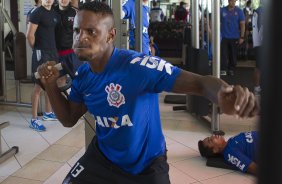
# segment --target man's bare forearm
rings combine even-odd
[[[62,94],[60,90],[57,86],[57,84],[49,84],[45,86],[45,89],[48,95],[50,102],[55,113],[57,117],[63,125],[63,126],[67,127],[71,127],[76,124],[80,116],[75,113],[76,112],[71,112],[71,110],[69,102]]]
[[[218,92],[222,86],[226,86],[229,85],[222,80],[212,76],[203,76],[199,75],[189,72],[183,70],[179,76],[176,80],[176,81],[173,88],[173,92],[180,93],[184,93],[194,95],[203,96],[215,103],[219,103],[218,102],[217,96]]]
[[[34,48],[35,40],[35,36],[28,36],[27,39],[29,44],[32,49]]]
[[[245,21],[244,21],[240,23],[240,37],[243,38],[244,38],[245,34]]]

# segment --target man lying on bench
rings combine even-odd
[[[219,135],[213,135],[204,139],[198,142],[198,146],[201,156],[208,158],[208,159],[216,157],[223,157],[224,161],[238,170],[252,174],[256,175],[257,171],[257,155],[258,137],[258,133],[254,131],[250,132],[242,132],[226,141],[224,137]]]

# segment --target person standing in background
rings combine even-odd
[[[130,49],[134,50],[135,46],[135,15],[136,17],[135,8],[135,0],[123,0],[122,3],[122,19],[129,19],[130,24],[129,29],[129,41]],[[150,40],[148,32],[149,24],[149,7],[147,6],[148,0],[143,0],[142,19],[143,30],[142,37],[142,53],[149,55],[150,55]]]
[[[56,45],[58,52],[59,58],[59,62],[64,64],[68,69],[71,73],[67,73],[70,74],[73,78],[77,69],[81,64],[74,52],[72,48],[73,40],[73,24],[77,11],[77,9],[72,6],[71,7],[70,1],[72,0],[59,0],[58,5],[54,7],[54,9],[58,14],[60,17],[60,21],[57,25],[55,30],[56,34]],[[66,71],[61,71],[61,75],[67,74]]]
[[[259,94],[260,96],[261,89],[260,85],[261,67],[261,57],[260,55],[261,47],[263,39],[263,23],[262,19],[263,13],[262,0],[261,1],[260,7],[255,10],[253,16],[252,22],[253,28],[253,36],[252,34],[253,42],[253,46],[255,50],[256,62],[256,66],[254,72],[254,94],[258,96]]]
[[[235,4],[237,0],[228,0],[228,6],[221,8],[220,14],[221,26],[221,33],[222,37],[221,46],[221,70],[220,74],[223,75],[227,75],[227,73],[232,76],[234,75],[234,71],[236,67],[237,61],[237,50],[238,45],[240,45],[244,42],[245,34],[245,17],[243,11],[238,7]]]
[[[178,7],[176,8],[174,16],[175,16],[175,20],[178,21],[188,22],[187,21],[188,12],[184,6],[185,4],[185,2],[181,1]]]
[[[35,2],[34,0],[35,4],[33,8],[29,10],[26,16],[26,25],[28,25],[30,17],[30,15],[37,7],[41,6],[41,0],[35,0]]]
[[[157,7],[157,2],[155,1],[153,1],[153,7],[150,12],[150,22],[162,22],[164,19],[164,14],[162,10],[158,5]]]
[[[55,40],[55,27],[59,20],[57,13],[52,9],[52,7],[54,0],[42,0],[42,5],[36,9],[31,13],[27,31],[27,39],[29,44],[33,51],[32,56],[32,75],[36,72],[38,66],[48,61],[54,61],[58,62],[58,57]],[[29,127],[37,131],[44,131],[46,130],[45,126],[41,123],[41,119],[38,118],[37,112],[39,104],[40,94],[43,91],[37,80],[36,81],[33,75],[33,79],[35,83],[32,96],[32,116]],[[47,93],[45,93],[45,111],[43,115],[43,120],[58,120],[52,110]]]

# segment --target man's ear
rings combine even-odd
[[[116,36],[116,28],[112,28],[109,32],[108,34],[107,43],[113,43],[114,40]]]

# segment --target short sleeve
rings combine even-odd
[[[245,21],[245,17],[244,13],[240,8],[239,10],[239,21],[242,22],[240,21]]]
[[[178,67],[174,66],[170,63],[158,57],[143,56],[145,57],[140,57],[134,58],[131,62],[132,65],[131,70],[132,74],[138,82],[145,92],[159,93],[163,91],[167,91],[168,92],[172,91],[174,83],[176,79],[179,75],[181,71]]]
[[[35,8],[37,9],[35,10],[30,14],[29,21],[30,22],[37,25],[39,24],[41,18],[41,14],[39,10],[38,12],[39,8]]]
[[[83,95],[80,93],[79,92],[78,80],[74,79],[72,83],[72,85],[70,93],[68,97],[68,99],[74,102],[79,103],[83,103]]]

